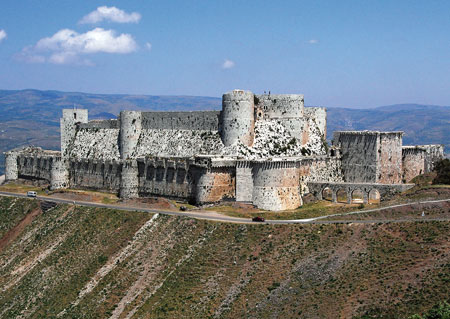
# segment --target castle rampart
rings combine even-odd
[[[79,129],[93,129],[91,130],[100,129],[120,129],[120,121],[116,119],[111,119],[109,120],[96,120],[90,121],[86,123],[80,123],[78,126]]]
[[[142,112],[142,128],[147,129],[181,130],[195,130],[218,131],[219,127],[219,123],[220,111],[193,111],[191,112]]]
[[[201,204],[230,200],[252,203],[259,208],[269,210],[295,209],[302,204],[302,196],[326,185],[335,190],[340,187],[351,193],[356,187],[377,188],[384,194],[394,191],[403,190],[401,182],[423,172],[430,172],[436,160],[443,157],[443,148],[437,144],[402,148],[402,132],[354,131],[335,132],[331,149],[326,143],[326,109],[319,107],[304,107],[304,95],[255,95],[249,91],[235,90],[223,95],[222,111],[190,112],[154,112],[122,111],[117,119],[88,121],[87,110],[73,109],[64,111],[61,120],[61,152],[47,151],[37,148],[28,148],[6,152],[6,180],[20,178],[48,180],[51,190],[69,187],[111,191],[117,192],[123,199],[150,196],[163,196],[191,201]]]
[[[193,184],[190,176],[189,165],[189,159],[185,158],[170,159],[168,158],[148,158],[144,159],[138,159],[139,179],[139,196],[164,196],[172,198],[186,199],[190,200],[194,197],[193,192]]]
[[[109,160],[103,161],[88,159],[72,159],[69,164],[69,183],[70,187],[77,188],[98,189],[96,190],[112,191],[119,192],[122,168],[122,163],[119,161]]]

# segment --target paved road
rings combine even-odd
[[[363,220],[322,220],[331,217],[353,215],[380,211],[393,208],[431,203],[437,203],[450,201],[450,199],[439,200],[423,201],[396,205],[368,210],[321,216],[307,219],[285,220],[266,220],[264,224],[330,224],[353,223],[360,223],[364,224],[371,223],[377,223],[423,221],[450,221],[450,218],[430,218],[424,217],[412,219],[411,218],[399,219],[385,219]],[[130,211],[138,211],[152,213],[156,213],[175,216],[181,216],[214,221],[237,223],[253,223],[250,219],[226,216],[211,212],[196,213],[189,211],[185,212],[142,208],[118,205],[103,204],[99,203],[62,199],[44,196],[35,197],[40,200],[58,203],[72,204],[89,207],[107,208]],[[26,194],[13,193],[9,192],[0,192],[0,196],[18,197],[23,198],[28,198]]]

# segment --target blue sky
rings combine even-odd
[[[218,96],[235,88],[247,89],[257,93],[269,90],[273,93],[304,93],[306,105],[368,107],[399,103],[414,103],[450,105],[450,1],[416,1],[412,0],[368,1],[231,1],[159,0],[95,1],[1,0],[0,9],[0,61],[0,89],[23,89],[27,88],[104,93],[128,93],[133,94]]]

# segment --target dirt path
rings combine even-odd
[[[247,223],[254,223],[248,218],[232,217],[220,214],[222,213],[211,211],[192,211],[182,212],[173,210],[149,209],[140,207],[104,204],[94,202],[76,201],[56,198],[52,198],[45,196],[38,196],[37,199],[59,203],[69,204],[90,207],[106,208],[131,211],[138,211],[168,215],[202,219],[213,221],[244,224]],[[371,220],[355,220],[349,217],[355,215],[381,211],[408,206],[414,206],[426,204],[450,202],[450,199],[441,199],[437,200],[432,200],[412,202],[365,210],[327,215],[303,219],[281,220],[273,220],[267,219],[264,224],[292,224],[299,223],[322,224],[334,224],[351,222],[358,223],[383,222],[392,222],[415,221],[415,219],[389,219],[383,218]],[[26,198],[26,194],[22,194],[0,191],[0,196],[12,196],[22,198]],[[439,218],[419,218],[423,221],[427,220],[448,221],[449,218]],[[333,220],[332,217],[349,216],[348,220]]]
[[[25,227],[29,225],[35,218],[36,217],[42,213],[42,211],[40,208],[36,208],[25,216],[17,225],[6,233],[0,240],[0,252],[12,241],[14,240],[21,234]]]

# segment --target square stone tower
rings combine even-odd
[[[339,131],[334,133],[333,138],[333,145],[339,147],[341,152],[343,173],[345,182],[363,183],[402,184],[402,138],[403,132],[354,131]]]
[[[61,138],[61,155],[63,158],[66,157],[66,152],[68,147],[73,140],[75,136],[76,132],[76,126],[81,123],[88,123],[88,109],[73,109],[63,109],[63,116],[60,120]]]

